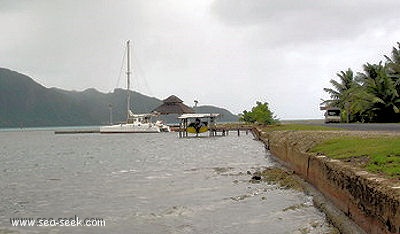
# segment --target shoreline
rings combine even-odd
[[[256,138],[265,144],[266,148],[270,150],[271,154],[284,166],[294,171],[298,176],[317,189],[319,193],[323,194],[316,199],[317,204],[340,231],[344,233],[400,233],[400,212],[399,208],[400,200],[400,182],[388,179],[337,160],[331,159],[325,156],[308,153],[309,149],[325,138],[336,136],[361,133],[348,131],[331,131],[327,132],[321,131],[279,131],[265,132],[260,128],[254,127],[253,131]],[[357,224],[360,229],[358,231],[353,229],[355,225],[349,225],[347,219]],[[370,132],[367,134],[387,134],[380,132]]]

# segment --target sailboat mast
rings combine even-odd
[[[127,69],[126,73],[127,77],[127,122],[128,122],[130,115],[129,113],[130,109],[130,98],[131,100],[130,93],[130,73],[131,75],[130,66],[130,42],[128,39],[127,44]]]

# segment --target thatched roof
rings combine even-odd
[[[194,110],[183,103],[183,101],[174,95],[172,95],[164,100],[163,99],[163,104],[152,111],[155,111],[159,113],[164,115],[169,114],[179,114],[190,113],[194,113]]]
[[[174,95],[172,95],[167,98],[163,100],[163,103],[183,103],[183,101],[176,96]]]

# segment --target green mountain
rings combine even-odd
[[[206,105],[202,106],[199,106],[193,109],[197,112],[195,113],[217,113],[221,114],[221,118],[218,119],[218,122],[236,122],[240,119],[239,118],[237,115],[233,115],[230,111],[227,110],[222,108],[218,108],[214,106]]]
[[[56,88],[47,88],[37,83],[31,78],[25,75],[4,68],[0,68],[0,127],[26,127],[49,126],[68,126],[91,125],[100,125],[109,123],[110,104],[112,106],[113,122],[124,122],[126,114],[126,90],[116,89],[111,93],[102,93],[94,89],[88,89],[82,92],[72,91],[68,91]],[[132,107],[135,113],[148,113],[163,103],[157,98],[147,96],[133,91],[131,94],[133,102]],[[206,108],[205,113],[211,112],[224,114],[221,121],[237,121],[238,117],[226,110],[216,107],[209,106],[205,107],[198,107],[198,113],[202,108]],[[173,120],[167,116],[162,118],[168,122],[177,122],[175,118]]]

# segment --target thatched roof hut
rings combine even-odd
[[[170,96],[164,100],[162,105],[153,110],[155,112],[157,112],[163,115],[174,114],[179,114],[179,115],[187,113],[195,113],[195,111],[191,108],[183,103],[183,101],[174,95],[172,95]]]

